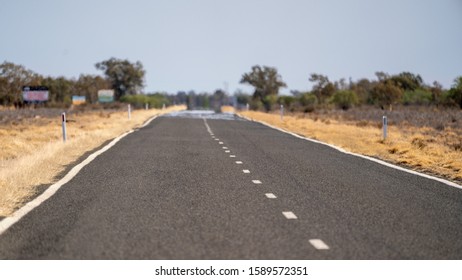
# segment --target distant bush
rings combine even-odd
[[[314,111],[317,104],[318,104],[318,100],[316,96],[312,93],[306,93],[302,95],[301,95],[299,100],[304,109],[304,112],[312,112]]]
[[[283,105],[285,109],[293,111],[291,110],[293,110],[297,100],[296,101],[296,97],[292,96],[280,96],[278,102],[278,103]]]
[[[267,112],[271,111],[277,103],[278,99],[278,96],[275,94],[270,94],[272,95],[268,95],[263,98],[263,104]]]
[[[138,95],[126,95],[121,97],[120,101],[125,103],[129,103],[135,107],[136,108],[144,108],[145,104],[149,104],[149,108],[162,108],[163,104],[168,105],[169,105],[169,101],[164,95],[158,94],[146,95],[140,94],[136,94]]]
[[[410,91],[405,91],[402,98],[402,101],[404,105],[428,105],[432,103],[433,97],[432,92],[426,90],[420,89],[416,89],[418,90]]]
[[[331,97],[330,102],[334,104],[339,108],[344,109],[342,110],[347,110],[357,104],[358,104],[358,97],[354,91],[348,90],[341,90],[336,92],[335,92],[333,96]]]

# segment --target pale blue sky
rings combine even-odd
[[[289,87],[282,91],[311,89],[309,74],[314,72],[328,75],[331,80],[345,79],[375,78],[375,71],[383,71],[394,74],[404,71],[410,71],[421,75],[429,85],[436,79],[448,88],[456,76],[462,75],[462,0],[298,0],[234,0],[230,1],[208,0],[119,1],[109,0],[0,0],[0,63],[5,60],[20,64],[38,73],[54,76],[78,77],[80,73],[97,74],[94,63],[113,57],[142,62],[147,73],[145,92],[164,91],[174,93],[180,90],[213,91],[228,83],[230,94],[238,88],[251,92],[251,88],[239,84],[240,76],[256,64],[272,66],[277,68]]]

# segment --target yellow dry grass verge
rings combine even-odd
[[[319,121],[303,118],[303,115],[297,116],[287,116],[281,121],[279,114],[272,114],[250,111],[243,111],[239,114],[257,121],[262,121],[288,131],[340,147],[348,151],[382,159],[389,162],[408,167],[414,170],[425,172],[458,182],[462,182],[462,152],[449,148],[444,142],[444,137],[462,137],[457,131],[446,129],[442,132],[438,132],[431,128],[423,128],[407,127],[400,129],[393,126],[389,126],[387,141],[382,141],[382,130],[376,126],[358,126],[333,120]]]
[[[69,120],[76,121],[67,123],[68,139],[64,144],[62,140],[61,123],[60,117],[52,119],[41,119],[24,122],[14,125],[0,126],[0,216],[7,216],[27,202],[39,192],[39,186],[53,183],[57,180],[56,176],[70,164],[86,153],[98,147],[108,140],[112,139],[142,124],[155,115],[186,109],[182,106],[174,106],[161,110],[141,110],[133,111],[129,121],[126,112],[114,112],[110,113],[105,111],[70,115]]]

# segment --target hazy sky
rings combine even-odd
[[[375,71],[383,71],[394,74],[404,71],[410,71],[421,75],[426,83],[431,84],[435,79],[448,88],[456,76],[462,75],[462,0],[229,0],[225,1],[213,0],[134,0],[126,1],[104,0],[29,0],[0,0],[0,63],[5,60],[22,65],[40,74],[55,76],[77,77],[81,74],[99,74],[93,64],[112,57],[142,62],[147,73],[145,92],[164,91],[174,93],[180,90],[213,91],[228,84],[230,94],[238,88],[250,92],[252,88],[239,84],[241,76],[257,64],[276,67],[289,87],[283,91],[312,89],[307,77],[314,72],[328,75],[331,80],[345,79],[375,78]]]

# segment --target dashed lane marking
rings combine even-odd
[[[219,141],[219,139],[217,138],[214,139],[217,141]]]
[[[234,163],[239,164],[243,164],[243,162],[241,161],[237,161]]]
[[[219,142],[220,145],[225,144],[223,142]]]
[[[233,155],[230,155],[230,158],[235,158],[237,156]]]
[[[285,211],[281,213],[288,219],[297,219],[297,217],[293,212],[289,211]]]
[[[272,193],[267,193],[264,195],[268,198],[273,199],[278,198]]]
[[[230,150],[225,150],[225,153],[230,153]]]
[[[222,149],[229,149],[227,147],[223,146]]]
[[[330,247],[326,244],[320,239],[310,239],[309,241],[312,246],[319,250],[328,250],[329,248]]]
[[[253,180],[251,181],[255,184],[261,184],[263,183],[259,180]]]
[[[251,172],[249,170],[245,169],[244,168],[243,173],[249,174]]]

